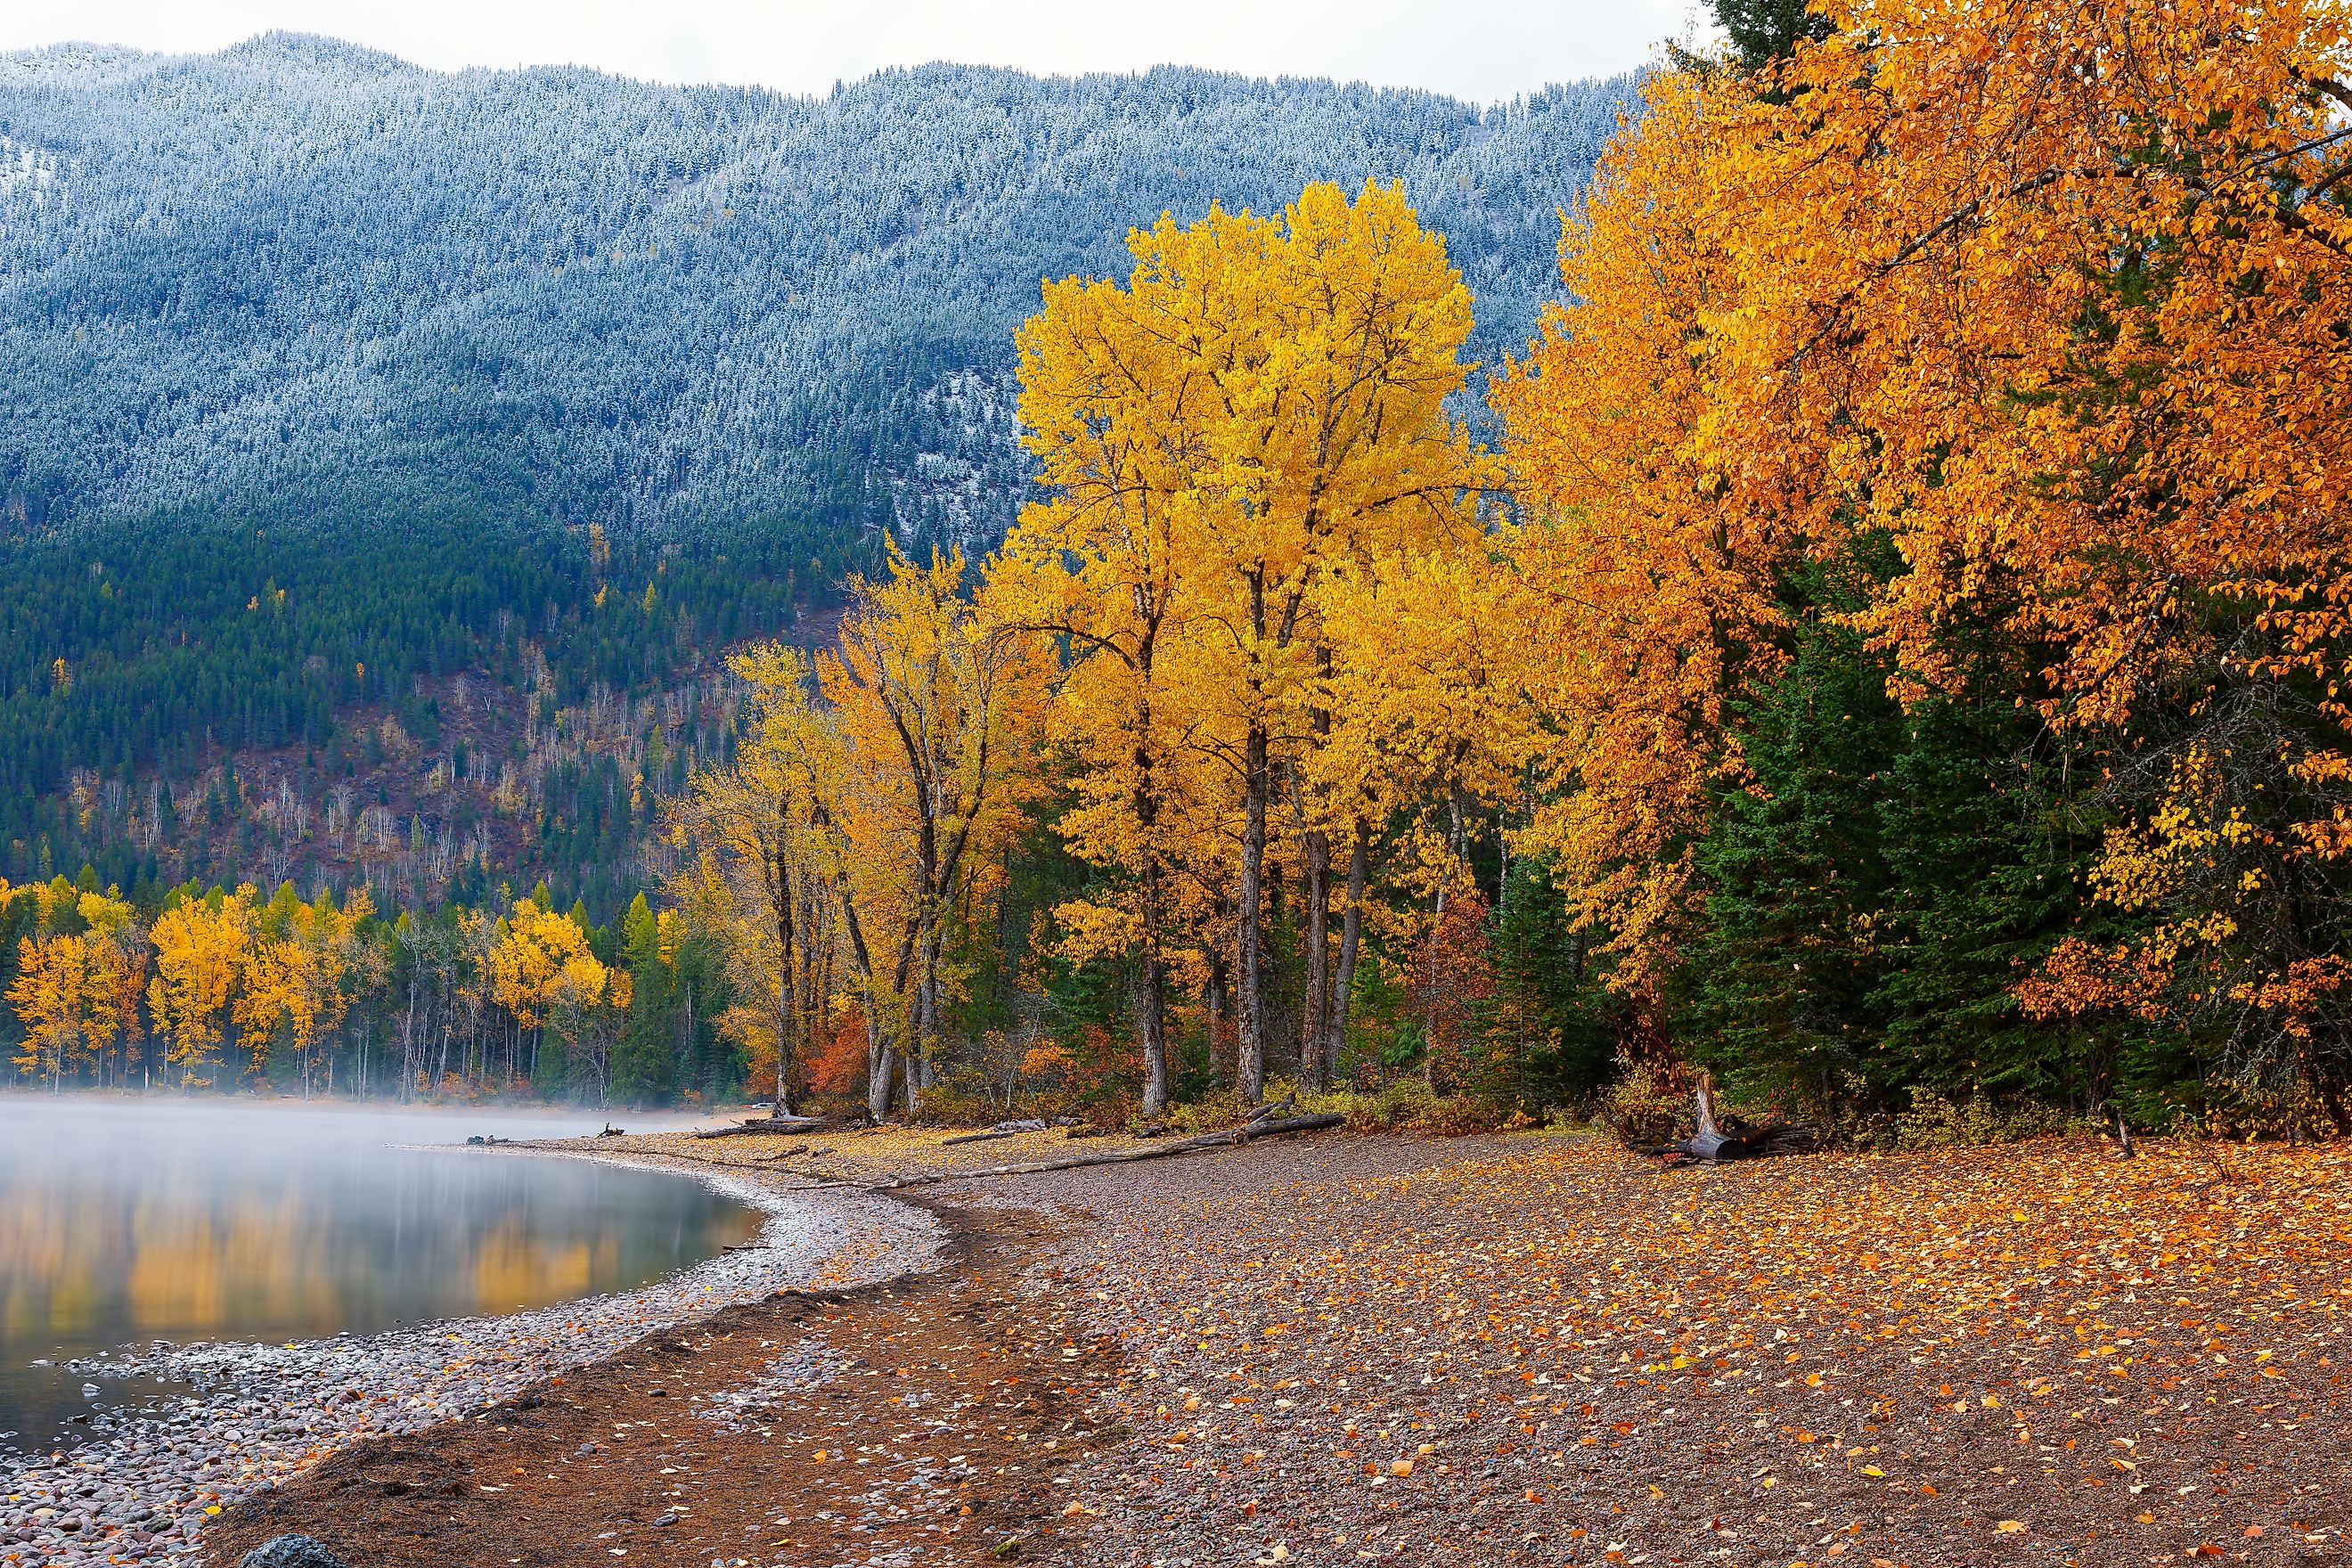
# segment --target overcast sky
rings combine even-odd
[[[1662,38],[1688,32],[1694,0],[1480,0],[1465,5],[1412,0],[7,0],[0,5],[0,51],[65,41],[110,43],[164,52],[210,51],[275,27],[320,33],[367,44],[438,68],[567,62],[661,81],[754,83],[814,93],[884,67],[943,59],[1017,67],[1042,74],[1135,69],[1170,61],[1261,75],[1312,75],[1428,89],[1486,102],[1509,98],[1549,83],[1616,72],[1642,63]]]

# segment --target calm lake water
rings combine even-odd
[[[0,1097],[0,1449],[48,1446],[78,1430],[70,1419],[100,1404],[152,1396],[152,1386],[63,1371],[65,1360],[157,1340],[279,1341],[373,1331],[442,1317],[509,1311],[642,1285],[756,1235],[761,1216],[688,1179],[575,1160],[404,1145],[459,1143],[471,1134],[543,1138],[596,1131],[602,1115],[289,1109],[274,1105]]]

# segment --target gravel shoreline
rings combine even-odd
[[[142,1408],[110,1409],[95,1418],[89,1441],[69,1451],[0,1457],[0,1565],[16,1568],[96,1568],[108,1564],[202,1562],[204,1523],[230,1503],[298,1473],[352,1442],[465,1419],[540,1380],[611,1355],[646,1334],[793,1287],[856,1287],[921,1268],[941,1245],[940,1227],[922,1210],[856,1190],[797,1191],[755,1174],[687,1168],[667,1160],[552,1144],[515,1146],[519,1153],[606,1160],[694,1178],[768,1215],[757,1248],[723,1254],[646,1287],[515,1314],[443,1321],[376,1333],[279,1344],[161,1344],[71,1366],[109,1376],[142,1374],[191,1384],[196,1392]]]
[[[1080,1568],[1560,1563],[2093,1568],[2214,1557],[2279,1564],[2344,1562],[2352,1481],[2352,1146],[2230,1148],[2149,1140],[2126,1162],[2090,1139],[1877,1155],[1826,1154],[1667,1173],[1596,1139],[1321,1138],[929,1186],[956,1265],[841,1299],[789,1297],[735,1309],[691,1337],[572,1372],[541,1404],[343,1455],[229,1511],[212,1536],[219,1552],[299,1529],[380,1568],[569,1568],[590,1562],[990,1568],[1006,1559]],[[1060,1140],[947,1146],[939,1135],[894,1130],[805,1149],[776,1134],[656,1150],[749,1178],[801,1157],[811,1173],[869,1184],[912,1173],[969,1176],[1059,1149]]]

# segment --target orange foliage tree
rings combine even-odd
[[[2017,693],[2066,744],[2106,752],[2113,778],[2154,778],[2113,841],[2101,889],[2158,919],[2147,941],[2066,952],[2027,995],[2044,1011],[2119,1003],[2168,1017],[2220,1010],[2243,1071],[2346,1079],[2339,860],[2352,842],[2352,756],[2346,751],[2347,374],[2340,342],[2352,315],[2348,9],[2335,0],[1942,4],[1942,0],[1832,0],[1823,32],[1756,76],[1727,68],[1662,76],[1639,126],[1619,140],[1562,251],[1569,298],[1498,395],[1528,522],[1513,538],[1535,649],[1526,676],[1559,736],[1545,758],[1555,791],[1527,838],[1556,858],[1582,914],[1612,933],[1624,988],[1656,994],[1696,905],[1691,849],[1714,785],[1741,777],[1740,741],[1725,705],[1776,671],[1787,652],[1783,572],[1880,539],[1900,558],[1853,622],[1895,662],[1905,699],[1958,687],[1954,626],[1973,620],[2038,653],[2039,684]]]

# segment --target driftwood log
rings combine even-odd
[[[1235,1145],[1286,1133],[1316,1131],[1343,1125],[1346,1117],[1334,1112],[1284,1118],[1270,1118],[1232,1129],[1145,1148],[1065,1157],[966,1171],[919,1173],[877,1184],[877,1190],[888,1190],[981,1178],[1010,1176],[1161,1158],[1223,1146]]]
[[[698,1139],[709,1139],[748,1134],[809,1132],[838,1126],[835,1119],[821,1116],[771,1116],[750,1120],[737,1124],[719,1128],[697,1130],[692,1135]]]
[[[1695,1094],[1695,1131],[1689,1138],[1638,1151],[1663,1158],[1669,1164],[1694,1163],[1712,1164],[1729,1160],[1758,1158],[1806,1152],[1814,1146],[1818,1136],[1811,1124],[1789,1121],[1777,1115],[1759,1124],[1749,1124],[1735,1115],[1717,1116],[1710,1078],[1703,1073]]]
[[[942,1140],[942,1146],[961,1144],[1017,1136],[1026,1133],[1047,1131],[1047,1124],[1045,1121],[1033,1119],[1001,1122],[984,1131],[950,1136]]]

